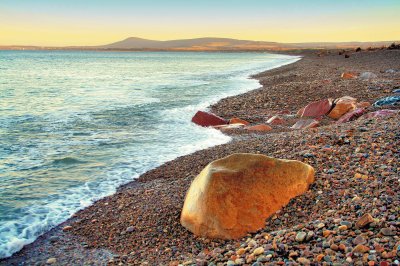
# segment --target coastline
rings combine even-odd
[[[146,261],[150,264],[168,264],[169,260],[182,262],[196,259],[205,249],[212,250],[240,246],[245,239],[233,241],[211,241],[194,237],[179,225],[179,216],[183,199],[190,182],[208,162],[235,152],[258,152],[285,158],[292,158],[309,162],[314,166],[318,158],[305,158],[303,154],[311,149],[307,141],[303,144],[304,139],[309,141],[314,140],[319,131],[333,131],[344,132],[352,129],[355,124],[363,124],[365,120],[347,124],[324,127],[308,132],[310,136],[304,136],[304,132],[279,129],[271,133],[257,135],[232,133],[233,138],[231,142],[183,156],[162,165],[140,176],[137,181],[133,181],[119,188],[116,194],[97,201],[89,207],[79,212],[72,218],[46,233],[11,257],[0,261],[0,265],[15,265],[25,261],[29,265],[37,263],[44,264],[50,258],[57,258],[57,264],[80,264],[84,262],[98,264],[127,262],[137,265]],[[243,94],[223,99],[211,107],[212,111],[225,118],[237,116],[254,123],[265,122],[266,114],[270,115],[286,110],[293,113],[311,101],[325,98],[349,95],[357,98],[361,101],[372,101],[388,94],[383,91],[368,91],[366,84],[357,80],[340,80],[340,73],[346,71],[380,71],[398,66],[400,53],[386,51],[368,52],[352,55],[350,60],[339,57],[336,53],[319,58],[314,51],[305,53],[303,59],[291,64],[270,70],[253,76],[261,83],[262,87]],[[307,216],[300,211],[293,220],[270,225],[269,230],[294,226]],[[381,130],[384,125],[389,127],[398,120],[399,115],[384,120],[382,124],[368,125],[376,130]],[[307,194],[296,199],[294,204],[298,204],[302,201],[310,203],[316,198]],[[62,228],[67,225],[72,225],[71,231],[63,232]],[[399,85],[399,75],[391,79]],[[318,175],[325,175],[324,169],[319,169]],[[134,229],[130,232],[125,231],[130,226]],[[315,187],[320,188],[324,186],[323,182]],[[390,79],[390,75],[380,74],[386,78]],[[311,210],[303,210],[307,214]],[[374,64],[378,59],[380,64]],[[309,73],[304,77],[304,71]]]

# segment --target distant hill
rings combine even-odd
[[[151,40],[135,37],[131,37],[120,41],[109,44],[97,46],[79,46],[57,47],[22,46],[0,46],[0,49],[7,50],[132,50],[139,51],[143,50],[148,51],[256,51],[260,50],[271,51],[279,51],[303,49],[347,49],[360,47],[364,49],[371,47],[377,47],[388,46],[394,42],[399,43],[399,41],[365,42],[323,42],[301,43],[283,43],[260,41],[241,40],[226,38],[210,38],[212,37],[191,39],[171,40],[165,41]]]
[[[262,48],[277,48],[280,46],[278,43],[270,42],[260,42],[256,41],[240,40],[225,38],[203,38],[187,39],[177,40],[161,41],[149,40],[135,37],[131,37],[124,40],[106,45],[101,46],[97,46],[98,48],[109,49],[134,49],[169,50],[230,50]]]

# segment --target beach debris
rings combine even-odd
[[[196,124],[205,127],[221,125],[225,125],[229,123],[224,119],[214,114],[207,112],[202,111],[198,111],[194,116],[191,121]]]
[[[320,117],[326,114],[331,110],[333,102],[333,100],[329,98],[330,99],[325,99],[318,101],[313,102],[301,109],[297,112],[297,115],[301,117]]]
[[[268,119],[267,123],[273,125],[279,125],[286,124],[286,122],[282,117],[275,115],[277,116],[274,116],[269,119]]]
[[[264,227],[266,218],[273,214],[287,204],[292,198],[302,194],[308,190],[308,186],[314,181],[314,168],[307,164],[298,161],[277,159],[258,154],[234,154],[212,162],[204,168],[201,172],[193,181],[187,193],[181,215],[181,224],[195,235],[210,238],[233,239],[238,238]]]
[[[349,112],[348,112],[341,117],[337,120],[337,123],[345,123],[354,120],[363,115],[366,111],[364,108],[358,108]]]
[[[334,101],[334,105],[333,109],[329,112],[327,116],[334,119],[338,119],[348,112],[354,110],[356,107],[356,99],[352,97],[348,96],[344,96],[344,97],[339,98]]]
[[[344,79],[352,79],[357,78],[357,74],[353,72],[345,72],[341,74],[341,77]]]
[[[367,119],[381,117],[393,115],[399,112],[400,112],[400,110],[393,110],[387,109],[383,109],[381,110],[380,110],[368,113],[362,116],[363,118]]]
[[[239,124],[249,125],[250,123],[242,119],[235,117],[233,119],[232,117],[229,121],[229,124],[236,124],[241,123]]]
[[[245,127],[246,130],[251,131],[268,131],[272,130],[272,127],[269,126],[265,124],[258,124],[260,125],[249,126]]]
[[[365,80],[377,78],[377,75],[371,72],[364,72],[360,74],[359,78],[363,80]]]
[[[239,129],[244,127],[247,125],[240,123],[235,123],[231,124],[225,125],[214,126],[214,128],[222,131],[228,130]]]
[[[314,128],[319,126],[320,122],[314,119],[304,119],[296,122],[291,128],[294,129],[301,129]]]
[[[400,96],[398,95],[394,96],[391,96],[383,98],[380,99],[373,104],[375,106],[379,106],[377,107],[388,105],[400,105]]]

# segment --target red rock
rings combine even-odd
[[[375,221],[374,220],[372,216],[368,213],[365,214],[361,217],[360,218],[356,223],[356,227],[361,228],[362,228],[371,223]]]
[[[273,129],[269,126],[264,124],[258,124],[260,125],[249,126],[245,128],[246,130],[253,131],[269,131]]]
[[[332,99],[324,99],[324,100],[313,102],[309,104],[305,107],[301,109],[300,109],[298,113],[300,117],[318,117],[322,116],[326,114],[331,110],[332,104]]]
[[[362,116],[362,117],[367,119],[380,117],[389,116],[395,114],[399,112],[399,110],[395,110],[383,109],[377,111],[368,113]]]
[[[347,113],[338,119],[337,123],[343,123],[348,122],[352,120],[354,120],[363,115],[366,111],[366,110],[362,108],[357,108],[359,109],[356,109]]]
[[[242,119],[238,118],[235,117],[235,118],[230,119],[229,124],[240,124],[249,125],[250,123]]]
[[[215,126],[219,125],[223,125],[228,124],[226,120],[214,114],[202,111],[198,111],[192,119],[191,121],[196,124],[204,127]]]
[[[286,121],[282,118],[278,116],[274,116],[270,118],[267,122],[268,124],[275,125],[279,125],[286,124]]]
[[[319,124],[319,122],[317,120],[313,119],[307,119],[303,120],[300,120],[295,123],[291,128],[294,129],[301,129],[314,128],[318,126]]]
[[[341,76],[343,79],[350,79],[357,78],[357,74],[352,72],[344,72],[346,73],[342,73]]]
[[[245,236],[247,233],[256,231],[265,226],[265,219],[274,214],[289,202],[292,198],[302,194],[307,191],[309,186],[314,180],[314,169],[309,165],[298,161],[277,159],[258,154],[233,154],[224,158],[214,161],[207,165],[193,181],[187,193],[181,215],[181,224],[196,235],[209,238],[233,239]]]
[[[328,117],[335,119],[338,119],[348,112],[354,110],[356,107],[356,99],[349,96],[345,96],[335,100],[333,109],[328,113]]]

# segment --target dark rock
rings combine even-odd
[[[229,123],[224,119],[214,114],[202,111],[198,111],[192,119],[191,121],[196,124],[205,127],[221,125],[225,125]]]
[[[391,96],[380,99],[373,104],[373,105],[378,107],[388,105],[399,105],[400,103],[400,96],[396,95],[397,96]]]

